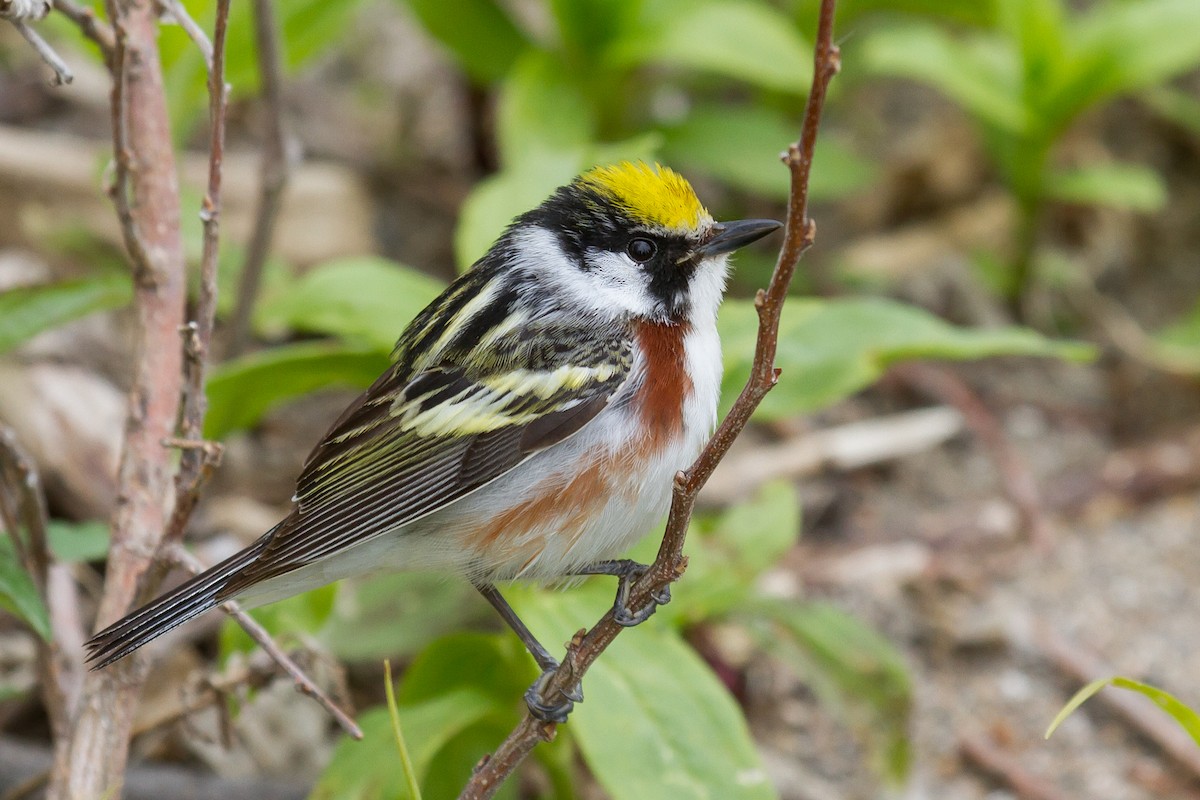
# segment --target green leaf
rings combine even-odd
[[[522,695],[537,674],[536,665],[515,636],[506,631],[502,634],[460,633],[445,636],[435,641],[420,654],[407,669],[398,691],[398,696],[402,705],[420,702],[463,687],[484,692],[516,720]]]
[[[1152,168],[1131,164],[1104,164],[1090,166],[1064,173],[1050,174],[1046,189],[1048,196],[1060,201],[1085,205],[1096,205],[1128,209],[1145,213],[1160,211],[1167,203],[1167,190],[1163,179]]]
[[[403,775],[396,762],[395,747],[389,715],[385,708],[375,708],[359,716],[357,721],[364,734],[362,742],[344,736],[335,749],[329,764],[321,775],[309,796],[309,800],[398,800],[411,798]],[[494,705],[489,695],[466,688],[460,688],[420,702],[402,704],[397,708],[401,724],[411,745],[410,752],[415,773],[424,783],[439,751],[457,736],[494,712]],[[427,797],[437,797],[426,789]]]
[[[829,300],[790,297],[783,314],[776,363],[783,370],[778,384],[766,397],[758,411],[760,418],[777,419],[818,410],[849,396],[877,380],[892,363],[915,359],[971,360],[998,355],[1024,355],[1082,360],[1092,357],[1093,349],[1084,344],[1049,340],[1029,329],[1019,328],[971,329],[955,327],[916,307],[880,298],[853,298]],[[725,302],[718,317],[727,367],[722,401],[728,406],[744,384],[752,358],[757,330],[757,315],[750,300]]]
[[[205,422],[205,436],[220,439],[234,430],[252,427],[271,409],[285,402],[318,389],[336,386],[367,387],[389,366],[388,355],[377,348],[345,345],[341,343],[318,342],[280,346],[226,362],[215,369],[206,385],[209,407]]]
[[[1140,0],[1140,2],[1111,2],[1099,4],[1071,24],[1075,51],[1103,56],[1107,69],[1105,80],[1093,87],[1093,96],[1104,97],[1152,86],[1195,68],[1200,61],[1200,4],[1190,0]]]
[[[570,727],[593,774],[614,800],[642,800],[650,798],[739,800],[776,797],[737,705],[704,661],[676,635],[653,621],[621,636],[590,669],[583,682],[587,699],[573,711]],[[514,588],[508,597],[520,616],[545,643],[565,642],[576,629],[595,620],[612,598],[610,587],[595,587],[558,595]]]
[[[31,630],[48,641],[51,635],[50,623],[47,610],[31,578],[18,559],[9,534],[0,532],[0,609],[4,609],[28,625]]]
[[[131,280],[122,274],[9,289],[0,293],[0,354],[9,350],[38,333],[91,313],[121,307],[129,303],[132,296]]]
[[[47,530],[48,544],[55,558],[62,562],[86,562],[101,561],[107,556],[110,539],[110,531],[107,523],[98,521],[74,522],[50,521]]]
[[[983,121],[1010,134],[1022,134],[1031,124],[1022,96],[1021,67],[1019,56],[1012,44],[990,35],[976,35],[962,42],[934,25],[915,23],[872,32],[859,43],[859,60],[868,72],[912,79],[938,89]]]
[[[561,61],[551,54],[541,51],[531,51],[519,60],[502,86],[497,109],[496,134],[500,155],[506,169],[536,168],[538,162],[546,152],[578,152],[594,140],[595,123],[593,110],[579,85],[571,80]]]
[[[899,652],[883,637],[856,619],[829,605],[812,603],[800,605],[787,601],[762,599],[746,612],[760,619],[752,624],[765,648],[794,667],[826,703],[839,712],[865,741],[880,772],[894,782],[903,781],[911,765],[911,750],[908,732],[912,707],[912,689],[908,670]],[[761,623],[763,618],[772,624],[764,629]]]
[[[738,106],[707,104],[693,109],[682,123],[666,131],[663,156],[666,161],[722,180],[733,186],[777,200],[786,200],[790,191],[790,173],[780,162],[779,156],[799,135],[799,124],[778,111],[762,106]],[[810,197],[826,200],[843,196],[872,182],[876,173],[873,166],[828,138],[821,138],[817,145],[810,189]]]
[[[340,660],[355,662],[376,661],[386,656],[398,658],[410,657],[434,639],[451,631],[466,629],[476,622],[491,621],[490,611],[466,581],[446,580],[444,575],[424,573],[390,573],[343,585],[341,599],[335,611],[335,622],[326,628],[320,638]],[[398,609],[421,609],[413,613],[396,613]]]
[[[267,605],[250,612],[254,619],[275,638],[284,638],[299,634],[306,635],[317,634],[330,618],[339,586],[334,583]],[[234,619],[225,620],[219,635],[220,660],[223,662],[235,653],[249,653],[254,651],[258,646]]]
[[[620,40],[626,31],[636,26],[638,7],[642,4],[636,0],[549,0],[564,49],[574,64],[581,69],[602,69],[600,56],[612,42]]]
[[[1158,114],[1196,136],[1200,136],[1200,100],[1185,91],[1166,86],[1160,86],[1139,94],[1138,99],[1144,102]]]
[[[1131,679],[1117,676],[1095,680],[1078,691],[1058,713],[1045,732],[1045,738],[1049,738],[1065,719],[1087,700],[1108,685],[1137,692],[1149,698],[1170,715],[1189,735],[1196,744],[1200,747],[1200,715],[1169,693],[1150,685]]]
[[[655,25],[646,26],[639,35],[628,37],[613,47],[609,55],[617,66],[633,66],[654,63],[697,70],[745,81],[764,88],[802,95],[809,89],[812,71],[811,49],[785,15],[768,5],[734,0],[719,0],[698,5],[676,6],[679,11],[662,15]]]
[[[491,0],[460,0],[450,3],[439,0],[407,0],[407,4],[415,13],[425,30],[445,46],[463,70],[478,84],[487,84],[499,80],[507,73],[516,59],[531,46],[502,5]]]
[[[334,261],[315,268],[260,305],[255,314],[256,327],[277,334],[284,330],[329,334],[367,345],[381,352],[388,352],[406,324],[445,288],[442,282],[413,269],[379,257],[363,256]]]

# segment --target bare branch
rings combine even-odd
[[[85,36],[98,46],[107,63],[111,69],[116,48],[115,34],[110,26],[97,18],[92,8],[80,5],[71,0],[54,0],[53,7],[77,25]]]
[[[259,289],[263,269],[271,247],[274,230],[289,172],[282,92],[282,61],[278,36],[278,28],[272,0],[253,0],[254,24],[266,128],[264,137],[260,173],[260,193],[254,224],[241,274],[236,306],[229,324],[229,336],[225,356],[232,357],[244,350],[249,336],[250,320]]]
[[[210,75],[213,71],[214,51],[214,45],[200,26],[193,20],[180,0],[155,0],[162,14],[163,21],[178,24],[193,42],[200,51]],[[210,84],[210,99],[214,96]]]
[[[758,293],[759,330],[754,361],[747,385],[695,463],[677,476],[669,518],[657,559],[633,586],[627,604],[636,608],[650,602],[651,595],[680,577],[688,564],[681,552],[697,494],[749,420],[752,413],[779,378],[774,363],[782,307],[799,258],[813,244],[816,226],[807,216],[809,174],[827,86],[840,67],[840,54],[832,39],[835,0],[822,0],[814,57],[815,69],[799,142],[790,147],[782,158],[792,175],[784,242],[767,290]],[[493,796],[503,782],[531,752],[538,742],[552,739],[557,725],[543,722],[528,713],[492,756],[482,761],[461,794],[459,800],[484,800]],[[611,610],[590,630],[576,634],[560,667],[543,686],[542,699],[557,697],[577,685],[584,673],[624,628],[614,623]]]
[[[10,20],[14,26],[22,35],[42,59],[55,72],[49,84],[55,87],[71,83],[74,78],[73,73],[65,62],[49,44],[28,24],[19,20]]]
[[[326,710],[346,733],[358,740],[363,739],[363,733],[349,714],[339,707],[283,650],[257,621],[241,610],[236,602],[230,600],[219,607],[233,618],[262,650],[293,679],[296,690],[312,698]],[[175,561],[193,575],[203,572],[203,566],[187,551],[181,547],[175,547],[170,554]]]

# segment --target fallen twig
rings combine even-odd
[[[1004,751],[988,736],[980,734],[965,734],[959,738],[959,747],[965,758],[988,773],[1002,780],[1008,785],[1024,800],[1072,800],[1071,796],[1048,780],[1029,772],[1022,764],[1018,758]]]
[[[799,258],[811,245],[815,237],[815,224],[808,217],[808,185],[815,143],[827,88],[840,66],[840,53],[832,39],[835,0],[822,0],[814,56],[814,75],[799,142],[792,144],[782,157],[791,174],[791,189],[783,244],[767,290],[760,290],[755,300],[760,322],[755,355],[747,385],[695,463],[677,476],[669,518],[657,558],[643,576],[633,585],[627,603],[636,608],[650,602],[651,594],[665,588],[682,575],[688,562],[681,553],[696,497],[768,391],[774,386],[780,373],[774,365],[782,307]],[[553,738],[557,725],[543,722],[528,713],[492,756],[481,761],[460,796],[460,800],[484,800],[493,796],[503,782],[540,742]],[[578,685],[588,668],[624,628],[615,623],[611,610],[588,631],[581,630],[571,641],[561,665],[542,687],[541,701],[554,698]]]
[[[1137,730],[1151,740],[1173,759],[1196,776],[1200,776],[1200,750],[1187,732],[1147,698],[1132,692],[1116,691],[1100,692],[1097,697]],[[1034,645],[1042,655],[1071,680],[1082,685],[1118,674],[1117,670],[1104,663],[1102,659],[1048,625],[1040,624],[1035,628]]]

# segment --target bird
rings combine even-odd
[[[389,368],[343,411],[303,464],[289,514],[254,543],[95,634],[86,644],[92,669],[106,667],[182,623],[230,600],[251,609],[342,579],[387,571],[430,570],[465,576],[525,643],[547,679],[558,664],[502,597],[496,584],[521,579],[549,583],[597,573],[619,578],[613,619],[628,627],[644,621],[670,594],[656,595],[644,609],[628,608],[629,586],[647,567],[619,556],[667,514],[675,475],[695,460],[715,427],[722,372],[717,320],[732,252],[782,227],[776,220],[715,221],[684,176],[660,164],[627,161],[590,168],[512,222],[487,252],[411,321],[395,345]],[[563,721],[580,694],[569,689],[555,702],[542,701],[532,687],[525,697],[533,714],[548,721]]]

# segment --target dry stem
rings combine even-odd
[[[840,68],[840,54],[832,39],[835,0],[822,0],[814,59],[814,75],[799,142],[790,146],[782,158],[791,173],[791,189],[783,243],[768,289],[759,291],[756,301],[759,317],[759,331],[751,374],[745,388],[695,463],[676,477],[674,494],[662,545],[654,564],[632,588],[628,605],[638,608],[650,601],[650,595],[677,579],[687,567],[682,550],[696,496],[762,399],[775,384],[780,373],[774,365],[782,307],[799,258],[813,243],[816,225],[807,217],[808,187],[814,147],[828,83]],[[493,796],[503,782],[529,754],[539,741],[548,741],[555,734],[556,724],[541,722],[528,713],[492,756],[483,760],[460,795],[460,800],[484,800]],[[611,609],[591,630],[578,632],[569,645],[561,666],[543,688],[542,698],[555,698],[578,683],[588,668],[623,629],[613,621]]]
[[[274,230],[289,172],[282,92],[282,61],[278,36],[278,28],[272,0],[253,0],[253,15],[266,128],[264,137],[260,173],[260,192],[254,224],[241,274],[235,310],[229,322],[229,334],[225,357],[237,356],[245,347],[249,336],[251,316],[261,281],[261,276],[272,242]]]

